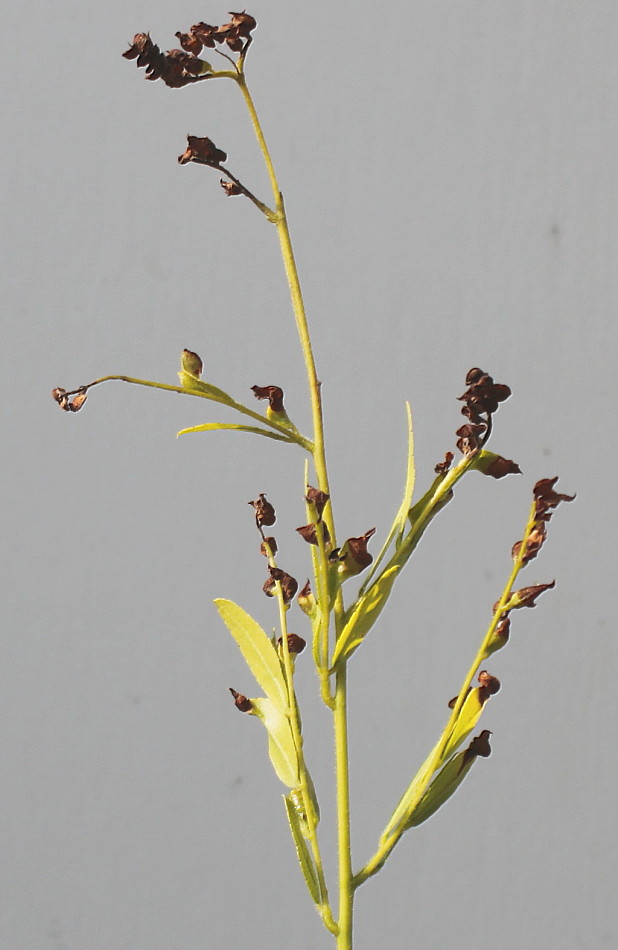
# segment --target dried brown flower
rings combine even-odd
[[[284,603],[289,604],[298,590],[298,583],[295,578],[278,568],[269,567],[270,576],[263,586],[263,590],[266,595],[270,597],[275,596],[276,590],[276,582],[280,582],[282,591]]]
[[[517,609],[523,607],[535,607],[538,596],[547,590],[554,589],[556,581],[555,580],[549,583],[531,586],[520,589],[514,592],[506,605],[506,610]]]
[[[499,479],[509,474],[522,474],[520,467],[513,461],[496,454],[484,451],[479,459],[475,464],[476,468],[483,473],[496,479]]]
[[[368,542],[375,533],[376,529],[372,528],[362,536],[347,539],[337,554],[337,559],[339,562],[339,573],[347,577],[357,575],[369,565],[373,560],[372,555],[368,552],[367,547]]]
[[[259,528],[266,526],[270,526],[274,524],[276,520],[276,515],[274,507],[267,501],[265,493],[260,493],[257,500],[248,502],[255,510],[256,523]]]
[[[255,385],[250,388],[258,400],[268,399],[269,404],[269,408],[273,413],[280,414],[285,412],[283,401],[283,391],[280,387],[274,386],[268,386],[262,387]]]
[[[539,519],[543,521],[549,521],[551,517],[552,512],[562,501],[569,502],[575,499],[576,495],[571,495],[561,494],[554,491],[554,486],[558,479],[558,475],[556,477],[539,480],[535,485],[533,489],[533,496],[535,500],[536,514]]]
[[[489,697],[495,694],[500,690],[501,686],[500,680],[483,669],[478,675],[479,689],[479,699],[483,705]]]
[[[276,554],[278,549],[276,539],[273,537],[265,537],[262,542],[260,546],[260,552],[266,557],[270,557]]]
[[[192,162],[203,164],[213,167],[219,167],[227,158],[227,154],[216,147],[214,143],[207,137],[199,137],[188,135],[187,138],[188,145],[184,153],[178,157],[178,162],[183,165]]]
[[[507,399],[511,394],[510,388],[502,384],[496,384],[491,376],[480,369],[475,367],[468,372],[466,379],[467,390],[459,399],[465,402],[469,410],[465,413],[473,421],[470,413],[480,416],[485,414],[490,415],[496,411],[499,403]]]
[[[488,656],[500,649],[508,642],[510,631],[510,619],[505,615],[499,622],[495,629],[492,637],[487,647],[487,656]]]
[[[436,474],[443,475],[447,473],[452,463],[454,457],[454,453],[450,452],[446,452],[445,457],[443,462],[437,463],[434,470]]]
[[[288,649],[291,654],[300,654],[305,649],[306,641],[298,635],[290,632],[287,636],[288,645]],[[280,648],[282,647],[282,636],[277,641]]]
[[[310,617],[314,616],[317,606],[316,600],[312,592],[310,582],[308,579],[306,583],[298,594],[297,601],[299,606],[304,613]]]
[[[327,493],[307,485],[307,490],[305,498],[307,502],[315,507],[319,519],[322,515],[330,496]]]
[[[52,397],[57,403],[62,410],[69,412],[78,412],[84,404],[87,398],[86,388],[70,394],[62,387],[57,387],[51,391]]]
[[[229,690],[233,697],[237,709],[243,712],[249,712],[253,709],[251,700],[244,695],[229,687]]]
[[[483,730],[479,735],[473,739],[463,754],[462,761],[462,768],[464,768],[470,761],[478,756],[483,757],[489,757],[491,753],[491,748],[489,742],[489,737],[493,734],[488,730]]]
[[[243,190],[237,183],[223,179],[220,179],[220,184],[227,196],[235,196],[244,194]]]
[[[328,546],[330,540],[330,535],[326,524],[320,521],[316,524],[311,523],[296,529],[303,539],[309,543],[314,545],[318,545],[318,525],[322,531],[323,543]]]
[[[481,435],[485,432],[486,428],[485,424],[480,424],[466,423],[455,432],[458,437],[456,445],[463,455],[467,457],[478,452],[482,444]]]

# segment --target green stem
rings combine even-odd
[[[240,63],[236,79],[243,95],[264,161],[275,201],[275,220],[298,333],[306,369],[310,397],[313,426],[313,459],[318,488],[330,496],[330,491],[326,460],[321,389],[312,348],[306,313],[282,195],[264,134]],[[337,940],[338,950],[352,950],[353,883],[352,878],[350,839],[348,745],[346,699],[347,691],[345,663],[337,672],[335,696],[332,700],[328,692],[328,681],[322,675],[322,696],[333,710],[334,718],[338,823],[339,867],[339,895],[340,901]],[[320,544],[317,575],[323,626],[321,633],[320,655],[328,653],[328,639],[331,611],[328,601],[329,581],[329,564],[324,545]],[[336,547],[336,536],[331,503],[328,502],[323,513],[323,519],[328,529],[332,543]],[[334,597],[335,626],[340,628],[344,611],[343,599],[339,586]]]
[[[337,765],[337,809],[339,864],[339,931],[337,937],[337,950],[352,950],[353,905],[354,891],[351,857],[348,744],[347,717],[347,665],[343,663],[337,671],[334,716],[336,765]]]
[[[247,86],[244,74],[240,73],[236,78],[244,98],[264,161],[274,197],[277,215],[275,221],[280,242],[282,256],[290,291],[291,299],[307,373],[310,394],[314,434],[314,461],[319,489],[330,494],[325,452],[323,416],[320,387],[310,336],[305,308],[283,200],[272,160],[251,95]],[[335,535],[330,506],[327,506],[324,517],[335,545]]]

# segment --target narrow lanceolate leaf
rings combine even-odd
[[[302,832],[299,816],[290,795],[284,797],[284,802],[288,819],[300,866],[310,894],[314,902],[319,905],[321,902],[318,875],[308,846]]]
[[[252,706],[251,712],[259,718],[267,730],[269,743],[269,754],[274,770],[281,781],[289,788],[296,788],[299,784],[299,765],[298,756],[289,719],[281,711],[270,699],[262,697],[251,700]]]
[[[231,601],[224,599],[216,599],[215,604],[222,618],[239,647],[245,660],[257,682],[271,701],[275,704],[282,714],[286,715],[288,707],[288,693],[280,662],[276,651],[271,641],[259,624],[243,609]]]
[[[406,401],[406,405],[408,424],[408,450],[406,480],[404,491],[404,495],[396,520],[398,523],[397,544],[400,543],[406,526],[408,513],[411,506],[415,483],[414,439],[412,417],[410,404]]]
[[[292,442],[285,435],[263,429],[259,427],[255,427],[239,424],[217,423],[206,423],[180,430],[177,434],[177,437],[186,434],[209,431],[222,430],[235,430],[263,436],[276,440],[286,442]]]
[[[469,748],[453,756],[435,778],[425,792],[406,820],[405,829],[420,825],[433,815],[455,792],[466,776],[479,755],[486,757],[491,753],[488,739],[490,734],[486,730],[471,742]]]
[[[399,571],[399,565],[387,568],[367,592],[363,594],[352,608],[349,617],[342,630],[334,650],[332,665],[333,667],[343,658],[347,659],[358,647],[378,618],[387,601]]]
[[[361,587],[361,594],[366,589],[377,572],[394,539],[397,547],[400,545],[406,527],[414,490],[415,479],[414,441],[411,408],[410,404],[406,402],[408,429],[408,447],[406,477],[403,498],[388,535],[379,553],[376,557],[369,573]]]

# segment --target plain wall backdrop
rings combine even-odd
[[[423,541],[384,618],[349,665],[355,865],[368,858],[393,805],[438,734],[509,570],[509,548],[521,536],[535,480],[560,475],[559,489],[579,495],[551,521],[548,546],[523,574],[526,585],[556,579],[556,589],[514,618],[510,644],[488,664],[503,686],[483,715],[494,746],[446,808],[400,844],[389,863],[357,896],[356,950],[495,946],[575,950],[616,946],[616,794],[614,577],[616,440],[615,432],[618,8],[611,0],[424,0],[395,3],[255,0],[248,10],[259,22],[246,69],[285,194],[323,388],[335,511],[340,539],[377,527],[382,538],[399,504],[405,469],[405,399],[414,408],[418,491],[455,440],[466,371],[476,364],[514,390],[497,414],[491,448],[518,462],[524,473],[497,482],[471,473]],[[238,90],[221,80],[172,91],[120,57],[135,32],[147,30],[165,51],[196,21],[226,22],[227,7],[166,0],[35,3],[3,8],[3,202],[4,322],[2,356],[3,622],[0,674],[2,805],[0,835],[0,950],[200,950],[225,947],[312,950],[329,946],[298,870],[261,728],[235,711],[226,687],[252,693],[251,677],[211,604],[214,596],[232,597],[269,628],[275,621],[248,501],[264,491],[277,508],[281,565],[304,582],[308,550],[293,529],[304,522],[302,452],[233,432],[174,437],[181,427],[229,417],[208,403],[117,383],[95,389],[79,415],[62,414],[48,396],[52,386],[73,387],[110,372],[174,382],[183,346],[203,355],[206,379],[248,401],[251,385],[281,385],[294,420],[309,430],[304,372],[274,231],[247,200],[225,198],[211,169],[176,164],[187,134],[207,135],[228,153],[229,168],[268,201],[268,184]],[[323,840],[333,831],[331,737],[310,664],[300,659],[298,672],[308,757],[325,809]]]

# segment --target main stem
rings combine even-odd
[[[324,430],[320,385],[312,348],[306,313],[283,200],[279,187],[272,161],[252,98],[248,89],[244,75],[240,73],[236,79],[242,92],[264,160],[272,189],[277,213],[276,224],[295,317],[307,373],[310,394],[314,435],[314,461],[319,488],[330,495],[325,453]],[[334,528],[328,507],[325,516],[331,536],[334,540]]]
[[[254,104],[241,67],[236,78],[244,98],[268,174],[274,198],[276,213],[275,220],[294,313],[308,378],[313,424],[313,458],[318,487],[330,496],[330,489],[326,462],[321,387],[317,372],[302,293],[283,200],[270,154]],[[334,711],[339,867],[339,915],[337,939],[337,950],[352,950],[353,897],[354,891],[351,861],[347,713],[347,675],[344,663],[337,674],[334,701]],[[327,504],[323,516],[334,546],[336,538],[331,504]],[[334,608],[336,626],[340,626],[343,613],[343,600],[339,589],[336,596]],[[320,571],[326,588],[328,575],[328,563],[322,550],[320,556]]]

